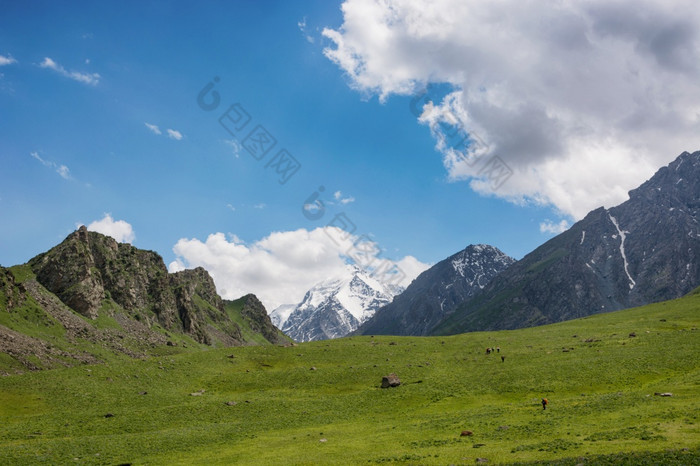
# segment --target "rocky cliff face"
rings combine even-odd
[[[475,293],[485,287],[494,277],[513,264],[515,260],[494,247],[486,245],[470,245],[465,249],[436,264],[421,274],[399,295],[390,303],[378,310],[376,314],[358,329],[357,333],[368,335],[373,334],[414,335],[427,335],[432,328],[453,311],[458,305],[472,297]]]
[[[285,344],[290,343],[290,339],[279,330],[272,322],[264,306],[254,294],[249,294],[241,298],[244,302],[241,312],[241,316],[248,324],[250,329],[255,333],[261,334],[268,342],[275,344]]]
[[[149,324],[156,322],[165,329],[183,332],[190,335],[200,342],[210,344],[216,339],[225,344],[234,344],[240,341],[241,334],[235,323],[229,321],[224,314],[222,301],[209,274],[202,268],[169,274],[161,257],[158,253],[138,249],[128,244],[117,243],[113,238],[89,231],[84,226],[68,236],[63,242],[46,253],[38,255],[29,262],[38,282],[55,295],[70,308],[89,318],[96,318],[105,301],[112,301],[129,313],[132,318]]]
[[[481,292],[461,306],[434,330],[435,334],[456,333],[475,330],[509,329],[544,324],[676,298],[689,292],[700,284],[700,151],[693,154],[685,152],[668,166],[662,168],[649,180],[629,193],[629,200],[618,206],[609,209],[601,208],[594,210],[568,230],[542,245],[495,279]]]

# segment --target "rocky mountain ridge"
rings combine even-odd
[[[470,300],[466,301],[432,330],[432,334],[448,334],[480,330],[511,329],[550,323],[677,298],[689,292],[700,284],[700,151],[692,154],[685,152],[667,166],[662,168],[650,179],[629,193],[629,200],[611,209],[597,208],[566,231],[546,242],[502,273]]]
[[[456,307],[473,296],[478,291],[485,287],[494,278],[516,261],[493,246],[479,244],[469,246],[463,250],[441,261],[422,273],[408,286],[404,292],[396,296],[393,301],[380,309],[364,324],[357,330],[357,334],[427,335],[433,327],[453,312]]]
[[[83,225],[54,248],[33,258],[26,264],[8,269],[0,267],[0,353],[10,354],[30,369],[39,365],[28,362],[32,354],[46,355],[47,361],[57,358],[61,364],[94,359],[90,352],[66,350],[83,340],[137,358],[160,346],[195,345],[233,346],[264,343],[285,344],[291,342],[271,322],[262,304],[254,295],[244,296],[232,309],[231,302],[222,300],[210,275],[203,267],[169,274],[162,259],[157,253],[138,249],[129,244],[118,243],[113,238],[87,230]],[[48,347],[58,352],[52,357]]]

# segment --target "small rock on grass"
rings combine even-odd
[[[229,401],[225,402],[225,405],[229,406],[233,406],[237,405],[237,402],[233,401]]]
[[[464,437],[465,436],[472,436],[473,434],[473,432],[468,430],[465,430],[461,432],[460,436]]]

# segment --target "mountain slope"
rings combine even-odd
[[[384,285],[356,267],[348,267],[348,273],[345,277],[326,280],[316,285],[305,294],[304,299],[289,312],[289,307],[283,306],[273,311],[276,321],[281,322],[285,314],[289,313],[282,326],[283,332],[295,340],[301,342],[337,338],[347,335],[372,316],[377,309],[390,302],[398,290]]]
[[[234,301],[224,300],[224,307],[229,317],[233,321],[237,323],[241,329],[242,335],[247,344],[265,344],[269,343],[278,344],[287,344],[292,340],[274,325],[264,306],[254,294],[248,294]]]
[[[28,264],[0,269],[0,360],[6,360],[12,367],[33,369],[104,360],[108,353],[139,357],[162,352],[165,347],[237,346],[246,344],[283,343],[288,341],[271,323],[261,303],[252,294],[241,298],[241,304],[232,308],[218,296],[213,280],[205,270],[200,268],[169,274],[160,256],[154,252],[141,250],[81,227],[52,249],[31,259]]]
[[[436,264],[422,273],[399,295],[390,303],[378,310],[375,315],[358,329],[357,334],[425,335],[446,316],[450,314],[460,304],[471,297],[490,282],[494,277],[513,264],[515,260],[494,247],[486,245],[470,245],[465,249]]]
[[[668,166],[660,169],[652,178],[630,193],[630,199],[617,207],[596,209],[566,231],[536,249],[495,279],[481,292],[460,307],[433,330],[433,334],[448,334],[478,330],[510,329],[538,325],[680,297],[700,284],[700,151],[693,154],[685,152]]]

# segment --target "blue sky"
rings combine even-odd
[[[369,239],[382,257],[402,263],[410,276],[473,243],[489,243],[518,259],[596,206],[624,201],[625,193],[684,150],[698,149],[684,146],[637,157],[633,170],[612,155],[635,151],[634,134],[619,135],[604,158],[617,161],[599,168],[613,181],[585,190],[592,183],[575,184],[577,168],[566,162],[573,139],[564,131],[531,143],[529,135],[543,133],[564,103],[548,96],[516,106],[531,111],[523,121],[516,113],[487,115],[483,108],[495,108],[495,98],[480,110],[459,101],[474,83],[465,81],[466,64],[445,52],[448,62],[432,62],[449,48],[432,40],[427,52],[394,30],[390,40],[369,25],[364,31],[358,23],[386,27],[411,26],[399,7],[394,13],[403,21],[387,22],[361,2],[289,2],[79,2],[24,2],[4,3],[0,24],[0,265],[21,263],[56,244],[80,224],[93,225],[145,249],[157,250],[171,269],[207,264],[227,298],[249,289],[262,295],[268,307],[297,299],[305,286],[339,265],[337,252],[313,235],[342,213],[356,226],[352,237]],[[440,148],[439,124],[447,121],[496,147],[512,174],[496,191],[483,188],[471,165],[451,164],[449,145]],[[432,82],[443,83],[441,97],[458,90],[418,119],[409,106],[417,91]],[[260,124],[277,142],[260,161],[244,148],[245,136]],[[528,153],[511,155],[507,148],[530,145],[543,154],[558,148],[565,156],[547,158],[546,169],[563,175],[543,180],[531,174],[547,171]],[[239,134],[230,134],[218,121],[234,103],[251,118]],[[219,107],[207,112],[197,104],[198,93],[216,77]],[[272,160],[283,148],[301,167],[290,177],[276,172]],[[316,219],[302,206],[320,186],[325,215]],[[485,95],[504,84],[486,76],[479,85]],[[281,284],[297,264],[303,280]],[[452,13],[443,1],[436,17],[436,22]],[[595,128],[602,112],[590,112],[589,127]],[[591,63],[610,58],[606,49],[591,58]],[[295,231],[304,247],[288,245]],[[512,141],[492,129],[506,126]],[[441,40],[459,43],[469,37],[448,37]],[[698,122],[691,119],[687,124],[689,135]],[[318,265],[320,276],[303,267]],[[594,130],[595,141],[610,140]],[[557,171],[557,162],[575,172]],[[278,282],[285,293],[271,291]],[[600,172],[586,175],[598,181]],[[695,48],[695,35],[686,40]],[[230,252],[229,261],[216,261]],[[498,67],[502,77],[511,71]],[[461,63],[453,70],[445,63]],[[323,253],[334,257],[323,262]]]

